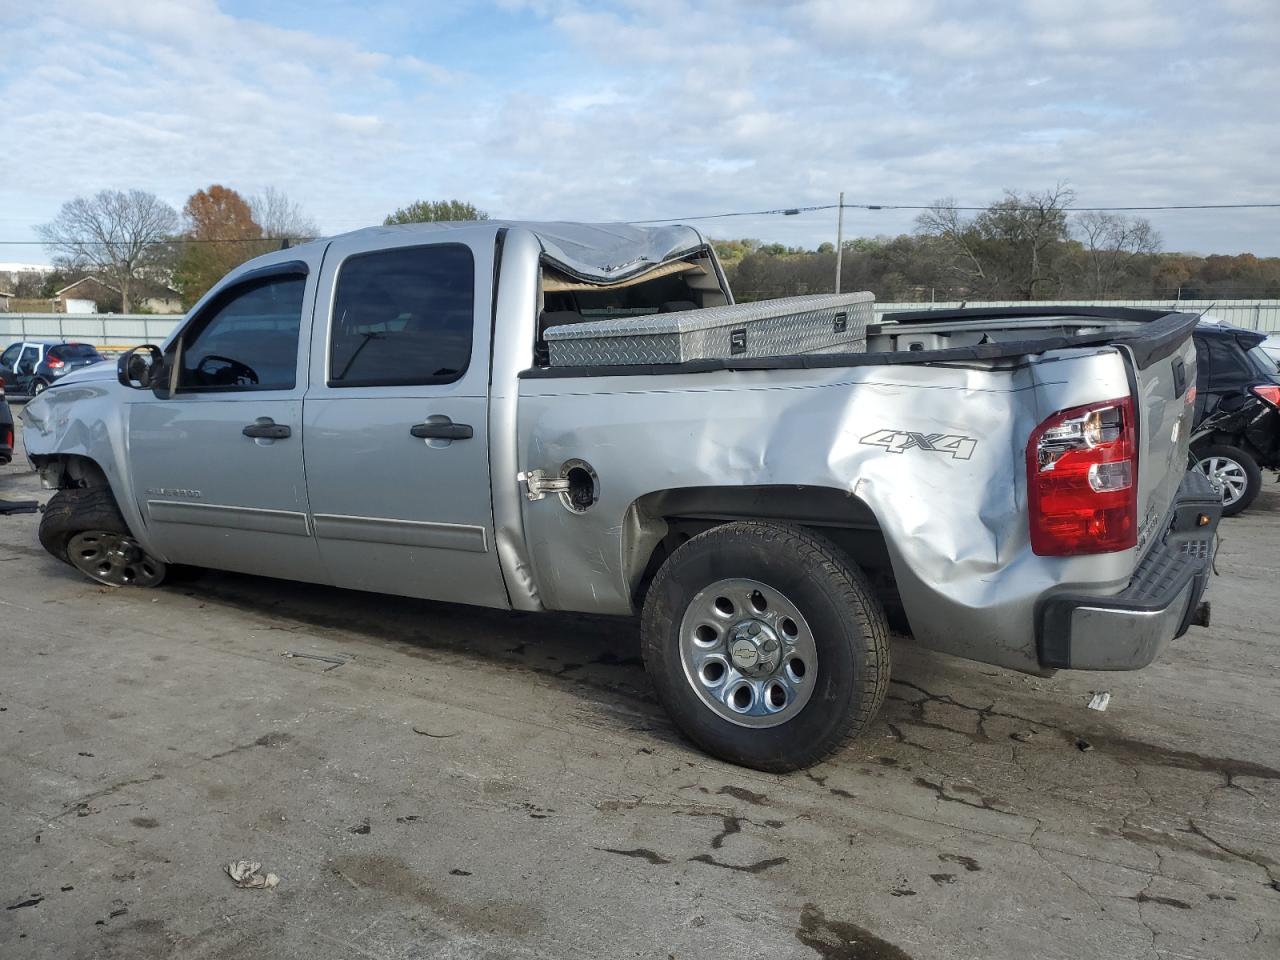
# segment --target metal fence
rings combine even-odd
[[[164,340],[183,319],[183,315],[106,314],[50,314],[0,313],[0,344],[23,339],[56,339],[89,342],[102,349],[122,349],[148,342],[158,343]],[[1280,333],[1280,299],[1262,300],[1113,300],[1035,301],[1035,306],[1119,306],[1201,312],[1241,327],[1272,333]],[[886,312],[992,306],[1027,306],[1027,301],[950,301],[906,303],[878,302],[875,306],[877,320]]]
[[[110,314],[0,313],[0,344],[15,340],[42,340],[53,339],[91,343],[101,349],[125,348],[149,342],[159,343],[168,336],[182,319],[184,315]]]

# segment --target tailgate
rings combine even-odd
[[[1139,445],[1138,468],[1138,547],[1140,552],[1159,529],[1167,514],[1188,466],[1188,448],[1192,422],[1196,366],[1196,355],[1191,335],[1192,326],[1187,326],[1184,338],[1153,345],[1136,340],[1122,345],[1129,359],[1136,382],[1135,401],[1138,412]]]

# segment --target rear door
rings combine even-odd
[[[494,228],[479,227],[436,234],[412,232],[343,238],[332,242],[320,280],[321,306],[313,334],[311,380],[304,411],[307,487],[319,551],[336,584],[350,588],[499,607],[509,605],[494,546],[488,458],[488,375],[494,257]]]
[[[300,259],[253,270],[212,297],[192,316],[166,353],[167,363],[179,366],[175,395],[165,399],[144,391],[132,391],[128,414],[129,451],[133,488],[153,546],[167,561],[316,582],[325,579],[308,518],[303,460],[302,399],[308,383],[305,357],[322,247],[297,250]]]
[[[23,395],[29,395],[33,392],[32,385],[35,378],[36,368],[40,360],[40,352],[41,348],[39,344],[28,343],[23,344],[14,366],[14,372],[13,383],[15,388],[14,392]]]

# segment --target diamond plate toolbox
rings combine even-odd
[[[693,360],[773,357],[818,352],[864,352],[867,326],[872,321],[874,294],[867,292],[837,294],[803,296],[661,314],[592,320],[549,327],[545,332],[551,366],[677,364]]]

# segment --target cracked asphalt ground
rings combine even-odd
[[[1272,484],[1249,515],[1224,523],[1212,629],[1192,631],[1143,673],[1037,679],[895,645],[894,681],[883,714],[863,739],[809,773],[770,777],[711,761],[682,743],[650,696],[632,623],[600,619],[518,616],[215,573],[148,592],[99,588],[39,550],[34,515],[0,519],[0,956],[7,958],[157,957],[372,958],[460,957],[829,958],[1270,958],[1280,957],[1280,596],[1276,595],[1280,491]],[[281,877],[276,890],[236,889],[223,868],[244,858]],[[0,497],[45,496],[22,462],[0,470]],[[1105,714],[1084,708],[1092,689],[1113,693]]]

